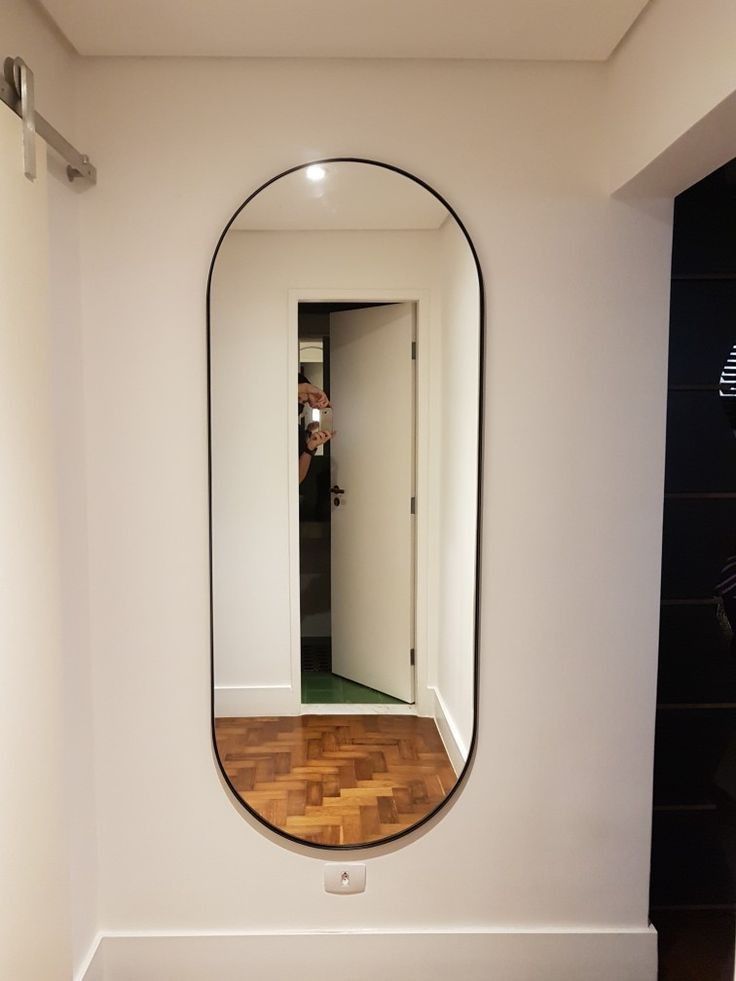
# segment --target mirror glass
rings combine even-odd
[[[209,288],[213,729],[220,768],[236,798],[273,830],[314,846],[356,848],[395,838],[427,820],[453,793],[469,759],[475,736],[476,642],[482,287],[476,256],[466,232],[446,202],[418,180],[387,165],[355,160],[331,160],[290,170],[251,195],[226,227],[213,259]]]

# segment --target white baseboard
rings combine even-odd
[[[413,704],[375,703],[303,703],[301,707],[301,715],[387,715],[414,716],[418,714],[416,708]]]
[[[215,718],[231,717],[286,716],[300,714],[301,693],[290,685],[281,686],[265,686],[215,687]]]
[[[456,774],[460,774],[466,764],[468,753],[468,747],[460,735],[458,728],[437,688],[430,688],[434,695],[433,714],[436,725]]]
[[[101,950],[101,946],[103,935],[98,933],[92,943],[78,970],[74,970],[73,981],[105,981],[103,958]]]
[[[420,978],[424,981],[444,981],[451,977],[467,981],[655,981],[657,972],[656,933],[653,928],[627,931],[595,932],[553,931],[342,933],[291,932],[229,935],[205,934],[160,935],[110,934],[103,937],[95,959],[103,973],[84,977],[83,981],[240,981],[245,977],[266,981],[281,981],[290,976],[304,981],[323,981],[327,976],[348,978],[352,981],[373,981],[377,978]]]

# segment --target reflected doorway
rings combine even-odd
[[[385,712],[414,703],[415,425],[415,314],[414,303],[342,302],[298,303],[299,379],[329,394],[330,407],[300,406],[300,447],[320,430],[336,435],[313,450],[307,473],[299,486],[301,701],[306,712],[345,706],[372,705],[372,711]]]

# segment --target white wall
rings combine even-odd
[[[602,115],[605,69],[595,65],[117,60],[83,62],[79,80],[81,136],[100,166],[100,186],[81,200],[92,642],[97,712],[102,927],[122,931],[259,931],[281,929],[561,930],[571,944],[580,931],[609,931],[620,958],[633,957],[625,972],[592,955],[589,974],[609,981],[653,979],[647,905],[664,435],[670,206],[648,202],[641,208],[608,199]],[[479,744],[469,781],[437,825],[397,847],[368,852],[369,890],[347,902],[321,893],[321,855],[272,840],[240,813],[219,783],[209,741],[205,310],[203,286],[219,230],[245,194],[288,165],[330,153],[363,155],[404,166],[449,197],[473,235],[487,279],[489,297]],[[528,975],[542,976],[547,957],[540,953]],[[489,934],[487,956],[503,942],[503,934]]]
[[[437,595],[438,628],[436,688],[445,718],[454,731],[453,736],[460,756],[466,758],[472,735],[474,683],[478,445],[479,357],[478,327],[480,312],[478,279],[474,261],[463,234],[454,221],[448,219],[441,228],[438,267],[442,303],[441,322],[441,348],[438,398],[441,409],[441,420],[431,445],[438,458],[440,484],[438,526],[439,539],[436,559],[439,575]]]
[[[48,177],[48,278],[40,256],[35,270],[33,290],[47,295],[48,319],[44,340],[49,372],[42,390],[27,390],[24,396],[52,413],[53,423],[45,450],[26,448],[28,464],[46,469],[45,490],[50,496],[57,541],[46,557],[55,564],[56,588],[61,600],[61,616],[56,619],[55,646],[64,668],[56,676],[52,671],[37,682],[47,690],[44,710],[39,690],[7,691],[13,699],[30,698],[39,726],[52,726],[52,751],[47,755],[34,751],[28,740],[15,738],[12,750],[15,765],[40,787],[60,777],[65,797],[56,810],[50,807],[41,815],[34,815],[26,800],[28,825],[40,818],[47,825],[43,835],[62,833],[66,839],[57,840],[58,855],[49,857],[39,874],[38,886],[48,902],[57,896],[60,908],[44,915],[39,905],[25,927],[23,955],[33,980],[64,976],[82,966],[97,931],[96,862],[96,824],[94,794],[93,720],[87,623],[84,429],[81,347],[78,201],[85,189],[68,185],[63,166],[51,153]],[[74,72],[77,56],[35,5],[22,0],[6,0],[0,7],[0,34],[3,39],[2,57],[21,55],[35,72],[37,107],[67,139],[76,140]],[[20,883],[3,880],[3,891],[20,915]],[[32,872],[28,867],[21,871],[23,889],[32,888]],[[15,649],[2,652],[10,665],[22,655]],[[51,964],[46,974],[34,957],[47,956]],[[5,786],[3,807],[13,806],[11,790]]]
[[[51,367],[61,579],[61,640],[64,668],[65,725],[62,745],[65,753],[67,804],[69,818],[71,889],[69,905],[75,966],[79,966],[88,952],[97,931],[97,821],[95,799],[94,712],[92,701],[92,662],[89,645],[89,630],[84,423],[84,381],[81,346],[80,273],[78,207],[77,194],[60,178],[49,195],[49,297],[51,313]]]

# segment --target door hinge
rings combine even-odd
[[[410,650],[410,666],[415,666],[415,649],[413,648],[411,649]]]
[[[412,341],[411,348],[411,356],[412,360],[416,360],[416,358],[417,346],[416,341]]]
[[[416,512],[416,497],[413,496],[410,501],[410,514],[415,516]]]

